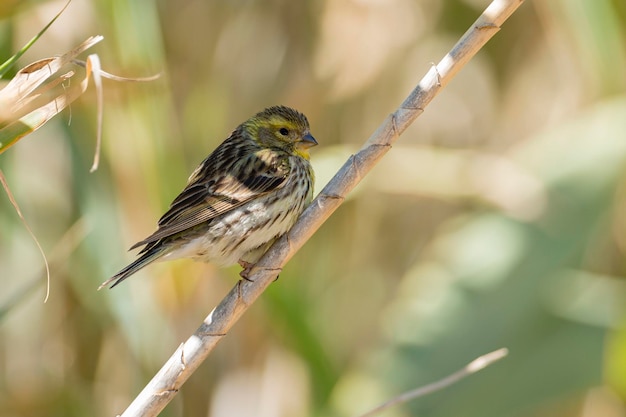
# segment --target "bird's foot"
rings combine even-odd
[[[256,264],[244,261],[245,260],[239,260],[238,263],[242,268],[244,268],[239,274],[242,278],[249,282],[255,282],[249,278],[249,274]],[[277,281],[280,275],[276,275],[274,282]]]
[[[253,282],[253,280],[249,279],[248,276],[255,264],[247,262],[243,260],[239,260],[238,263],[242,268],[244,268],[239,274],[242,278],[249,282]]]

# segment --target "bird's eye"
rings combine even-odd
[[[289,132],[287,128],[281,128],[279,131],[279,132],[282,136],[286,136],[290,133]]]

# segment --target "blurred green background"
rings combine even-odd
[[[385,412],[380,416],[547,416],[626,417],[625,249],[626,245],[626,3],[622,0],[527,1],[487,46],[432,103],[375,170],[286,267],[281,276],[240,321],[161,415],[165,416],[355,416],[404,391],[446,376],[481,354],[506,346],[511,350],[508,358],[444,391]],[[0,156],[0,165],[25,216],[50,258],[52,269],[51,299],[44,305],[45,279],[40,254],[3,192],[0,205],[0,416],[112,416],[120,413],[238,279],[238,268],[220,269],[186,260],[152,265],[112,291],[95,292],[98,285],[134,258],[125,249],[153,231],[157,220],[198,163],[242,121],[273,103],[292,106],[307,114],[320,145],[312,153],[320,189],[344,161],[399,104],[431,66],[442,57],[489,3],[482,0],[328,0],[324,1],[76,0],[20,62],[20,66],[70,49],[92,34],[106,36],[94,49],[106,70],[129,78],[164,72],[160,80],[150,83],[105,83],[104,139],[101,169],[89,175],[96,134],[95,92],[91,90],[51,122]],[[63,1],[2,1],[0,8],[0,62],[8,58],[62,8]]]

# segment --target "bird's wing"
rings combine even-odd
[[[201,224],[281,187],[285,184],[289,171],[288,159],[278,157],[267,150],[252,153],[240,158],[231,165],[218,164],[213,157],[216,152],[207,158],[190,177],[188,185],[173,201],[169,209],[160,219],[158,225],[158,230],[145,239],[135,244],[131,249],[151,243]]]

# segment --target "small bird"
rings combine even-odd
[[[148,237],[132,246],[131,250],[143,246],[137,259],[102,284],[99,289],[111,284],[110,289],[153,261],[189,258],[222,266],[238,263],[244,268],[239,275],[246,279],[253,265],[277,238],[288,231],[313,197],[314,173],[309,160],[309,149],[318,144],[310,132],[309,122],[304,114],[285,106],[274,106],[261,111],[237,127],[192,173],[185,188],[172,202],[168,210],[159,220],[157,230]]]

